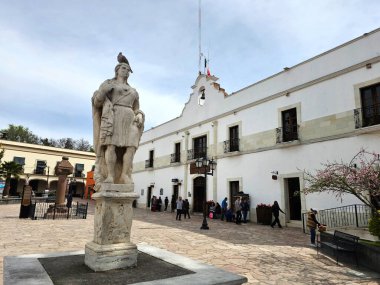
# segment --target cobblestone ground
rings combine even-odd
[[[175,214],[165,212],[155,213],[142,209],[135,209],[131,240],[135,243],[145,243],[210,264],[247,277],[250,284],[380,284],[379,275],[369,273],[360,269],[337,265],[329,259],[321,255],[317,255],[315,249],[309,247],[309,236],[303,234],[301,229],[292,228],[276,229],[251,223],[243,225],[238,225],[217,220],[208,220],[211,229],[207,231],[201,230],[202,216],[193,216],[189,220],[175,221]],[[0,285],[3,279],[3,257],[25,254],[58,252],[83,250],[86,243],[92,239],[93,231],[93,204],[90,208],[90,213],[86,220],[42,220],[18,219],[19,205],[0,205]]]

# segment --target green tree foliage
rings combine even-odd
[[[380,210],[378,210],[376,214],[369,220],[369,232],[373,235],[378,236],[380,239]]]
[[[7,140],[28,143],[35,144],[60,148],[70,149],[84,151],[93,151],[92,147],[89,142],[83,139],[75,140],[71,138],[52,139],[39,137],[32,132],[26,127],[19,125],[15,125],[9,124],[8,128],[0,130],[0,138]]]
[[[7,162],[3,162],[0,167],[0,172],[2,176],[6,179],[5,182],[5,187],[3,192],[3,196],[7,196],[9,192],[10,186],[10,182],[12,177],[16,178],[20,177],[18,176],[23,173],[23,166],[13,161],[9,161]]]
[[[22,142],[26,143],[37,144],[39,143],[39,139],[37,135],[33,134],[27,127],[24,127],[20,125],[16,125],[10,124],[7,129],[4,129],[0,130],[0,131],[3,135],[5,139],[13,141]]]
[[[305,194],[313,193],[328,192],[335,194],[336,198],[341,198],[345,194],[351,194],[358,198],[362,202],[372,208],[373,212],[375,213],[380,204],[380,167],[379,154],[374,152],[372,153],[366,151],[362,149],[357,153],[349,163],[343,162],[330,162],[323,164],[323,168],[315,171],[316,172],[304,171],[304,178],[307,183],[306,187],[303,189]]]

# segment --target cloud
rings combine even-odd
[[[194,82],[198,74],[198,1],[188,0],[179,1],[169,0],[152,1],[148,0],[111,1],[92,0],[40,1],[37,7],[33,1],[3,1],[0,5],[0,75],[0,95],[2,99],[2,111],[0,115],[0,128],[17,122],[30,128],[38,135],[58,138],[66,136],[91,138],[92,125],[90,99],[93,93],[105,79],[113,78],[117,52],[121,51],[128,57],[134,71],[130,78],[130,84],[138,90],[141,100],[141,108],[146,113],[146,128],[163,123],[180,115],[191,91],[190,87]],[[363,0],[309,1],[295,0],[279,1],[275,0],[259,1],[238,0],[234,1],[220,0],[202,0],[202,51],[210,57],[211,73],[220,78],[220,84],[228,92],[236,91],[280,71],[286,66],[291,66],[377,28],[380,2],[375,0]]]

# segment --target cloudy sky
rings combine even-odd
[[[146,130],[180,115],[190,93],[198,72],[198,0],[0,0],[0,129],[6,128],[10,124],[23,125],[39,136],[53,138],[71,137],[75,139],[84,138],[92,143],[91,96],[104,80],[113,77],[117,53],[121,51],[127,56],[134,72],[128,82],[139,91],[141,108],[146,114]],[[238,90],[316,55],[380,27],[380,0],[202,0],[202,51],[210,57],[210,72],[219,78],[219,83],[230,93]]]

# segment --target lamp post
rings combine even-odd
[[[213,159],[209,160],[205,157],[201,158],[198,158],[195,162],[196,166],[199,170],[203,168],[203,170],[205,177],[205,189],[203,205],[203,220],[202,225],[200,229],[207,230],[209,229],[207,222],[207,199],[206,201],[207,195],[207,175],[209,175],[213,176],[214,171],[216,168],[216,164],[217,164]],[[209,169],[211,169],[211,172],[209,172]]]

